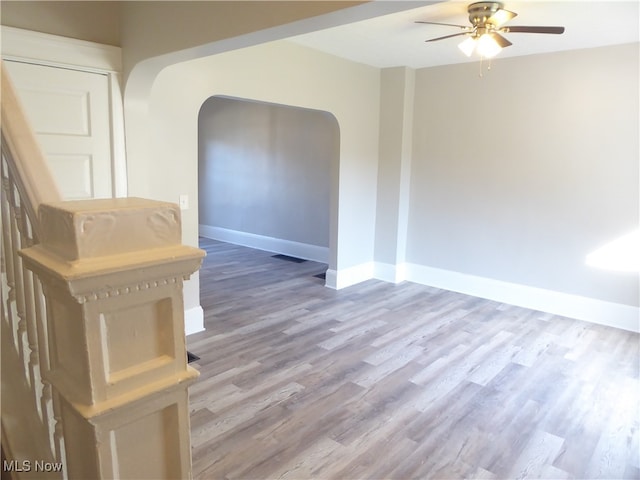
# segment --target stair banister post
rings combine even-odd
[[[184,331],[183,281],[200,267],[205,252],[181,244],[180,212],[176,204],[133,198],[43,203],[39,209],[41,244],[20,251],[26,266],[41,278],[47,303],[51,369],[45,376],[52,386],[61,419],[69,478],[191,478],[188,388],[199,373],[187,365]]]

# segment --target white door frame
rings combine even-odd
[[[108,79],[111,138],[112,193],[114,197],[127,197],[127,179],[122,88],[121,84],[122,60],[121,48],[117,47],[11,27],[1,26],[2,59],[60,68],[64,68],[106,75]]]

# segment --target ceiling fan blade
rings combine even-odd
[[[458,33],[450,35],[425,40],[425,42],[432,42],[441,40],[454,37],[468,35],[471,33],[469,32],[461,32],[463,33]]]
[[[462,25],[445,23],[434,22],[424,21],[415,21],[415,23],[425,24],[436,25],[448,26],[461,28],[464,29],[471,29],[471,27]]]
[[[498,27],[511,20],[517,16],[517,13],[513,12],[503,9],[498,9],[492,16],[487,19],[487,23],[490,23]]]
[[[492,37],[500,47],[505,48],[512,45],[512,43],[504,37],[498,33],[494,33],[490,35],[492,36]]]
[[[565,32],[565,27],[557,26],[510,26],[508,27],[504,27],[500,29],[500,32],[507,33],[513,32],[514,33],[531,33],[554,34],[561,34]]]

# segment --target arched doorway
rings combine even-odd
[[[329,260],[330,223],[331,168],[338,163],[340,151],[338,122],[330,113],[317,110],[222,96],[213,96],[204,102],[199,112],[198,127],[198,158],[199,226],[200,234],[206,237],[325,263]]]

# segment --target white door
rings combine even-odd
[[[113,196],[109,80],[107,76],[102,74],[5,60],[6,65],[25,110],[64,199],[104,198]]]

